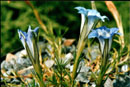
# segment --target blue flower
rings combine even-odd
[[[38,31],[39,27],[37,27],[33,30],[31,30],[31,26],[29,26],[28,31],[27,33],[20,30],[18,30],[19,37],[25,49],[26,49],[25,43],[27,43],[28,46],[30,51],[31,51],[31,53],[33,56],[34,58],[34,53],[33,42],[33,38],[35,41],[38,35]]]
[[[78,13],[82,14],[81,15],[81,21],[80,34],[82,32],[84,24],[85,24],[86,17],[88,17],[88,21],[87,19],[88,23],[88,28],[86,29],[88,29],[87,33],[88,31],[87,35],[89,33],[95,22],[98,22],[100,20],[104,22],[105,20],[104,21],[105,18],[109,19],[105,16],[101,16],[99,12],[96,10],[91,9],[87,9],[83,7],[82,7],[78,6],[80,7],[76,7],[74,8],[78,10]]]
[[[120,29],[116,28],[108,28],[104,26],[102,27],[100,27],[94,30],[92,30],[92,31],[88,36],[88,38],[98,38],[100,45],[102,54],[104,49],[105,44],[105,40],[108,39],[109,43],[108,53],[110,50],[112,42],[112,39],[113,35],[117,34],[120,35],[122,34],[118,33],[118,30]]]

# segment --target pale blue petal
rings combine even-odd
[[[32,33],[33,29],[32,31],[30,24],[29,26],[28,31],[27,33],[30,39],[31,37],[32,39]]]
[[[101,53],[103,54],[104,51],[105,41],[103,38],[98,38],[100,45]]]
[[[21,35],[21,30],[18,29],[18,33],[20,40],[24,37]]]
[[[31,31],[31,26],[29,24],[28,32]]]
[[[29,49],[34,57],[34,53],[33,44],[30,38],[27,38],[27,41],[26,41],[28,45]]]
[[[111,28],[110,31],[111,35],[113,33],[117,33],[119,29],[117,28]]]
[[[78,13],[82,14],[81,15],[81,22],[80,33],[81,33],[84,25],[87,13],[87,10],[83,7],[82,7],[78,6],[80,7],[76,7],[74,8],[78,10]]]
[[[22,37],[26,38],[27,37],[27,33],[22,31],[18,29],[19,36]]]
[[[34,55],[33,42],[32,43],[33,35],[34,31],[32,30],[30,24],[28,30],[27,35],[28,33],[27,41],[26,41],[31,52],[33,56],[34,56]]]
[[[100,17],[103,22],[105,22],[105,19],[109,20],[110,19],[106,16],[101,16],[103,17]]]
[[[92,15],[88,16],[88,21],[94,22],[99,19],[98,18],[97,16],[90,16]]]
[[[78,13],[86,15],[87,13],[87,9],[83,7],[82,7],[78,6],[80,7],[76,7],[74,8],[78,10]]]
[[[18,31],[19,37],[25,49],[25,40],[27,35],[26,32],[22,32],[22,31],[18,29]]]
[[[102,31],[102,36],[101,37],[105,39],[109,39],[111,36],[111,34],[109,32],[105,31],[103,33]]]
[[[89,10],[87,16],[88,16],[88,21],[89,22],[88,25],[91,24],[92,22],[94,22],[100,19],[98,16],[99,15],[101,14],[95,10],[90,10],[90,11]],[[90,22],[89,21],[90,21]]]
[[[28,31],[27,35],[28,33],[27,41],[26,41],[32,54],[34,54],[33,51],[33,43],[32,42],[33,34],[32,34],[33,32],[30,27],[28,30]]]
[[[112,36],[116,34],[121,35],[123,35],[117,31],[119,31],[119,29],[117,28],[112,28],[110,29],[111,35]]]
[[[86,36],[88,36],[89,32],[90,32],[94,24],[95,19],[92,15],[91,17],[88,17],[88,21],[87,28]]]
[[[89,10],[87,16],[90,17],[92,16],[96,19],[94,20],[99,20],[99,19],[104,22],[105,20],[103,19],[107,18],[108,20],[108,17],[106,16],[101,16],[99,12],[96,10]]]
[[[97,32],[98,31],[94,30],[88,35],[88,38],[93,38],[97,37]]]
[[[29,35],[30,34],[30,37],[31,38],[32,38],[32,34],[31,35],[30,33],[32,33],[32,32],[35,33],[36,37],[38,34],[39,27],[37,27],[33,30],[32,30],[30,25],[28,29],[28,33]]]
[[[112,38],[113,37],[109,38],[109,42],[108,53],[110,51],[112,43]]]
[[[115,33],[118,35],[122,35],[122,33]]]
[[[111,37],[110,30],[111,29],[109,29],[105,26],[101,27],[100,27],[96,29],[98,33],[98,37],[101,37],[105,39],[109,39]]]
[[[85,21],[85,15],[83,14],[81,14],[81,23],[80,32],[81,34]]]
[[[90,9],[92,10],[87,9],[88,13],[87,16],[100,16],[100,13],[96,10]]]
[[[37,27],[33,30],[36,34],[37,35],[38,35],[39,27]]]

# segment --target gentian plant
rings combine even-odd
[[[112,83],[108,77],[116,76],[118,76],[114,74],[119,72],[117,68],[121,65],[126,64],[122,70],[126,71],[127,73],[127,61],[129,57],[129,53],[126,53],[129,51],[122,51],[122,49],[118,52],[115,48],[115,46],[111,51],[111,48],[113,41],[117,42],[118,35],[122,35],[122,34],[118,28],[108,28],[105,26],[101,26],[100,22],[104,22],[106,21],[104,20],[109,18],[106,16],[101,16],[100,12],[96,11],[96,6],[92,0],[92,9],[88,9],[79,6],[75,8],[81,16],[80,34],[78,39],[77,48],[76,46],[72,44],[74,40],[73,41],[69,39],[69,40],[63,38],[63,34],[67,31],[63,29],[58,29],[54,30],[51,23],[46,27],[41,20],[37,10],[34,7],[29,1],[25,1],[32,9],[36,18],[43,29],[44,32],[40,35],[44,38],[45,41],[40,41],[39,43],[39,27],[37,27],[33,30],[32,30],[30,25],[27,32],[21,31],[23,30],[18,29],[18,34],[24,48],[32,64],[33,65],[28,65],[30,70],[30,66],[33,66],[33,69],[32,74],[34,78],[32,82],[32,77],[30,83],[25,77],[25,80],[20,79],[21,82],[20,85],[23,84],[25,85],[21,87],[78,87],[89,87],[93,85],[97,87],[103,87],[105,83],[107,83],[108,78],[110,83]],[[14,78],[20,77],[22,76],[20,71],[20,74],[18,70],[14,73],[18,75]],[[93,38],[96,38],[98,39],[94,42],[95,39],[93,40],[93,44],[88,42]],[[3,77],[8,78],[7,73],[3,73]],[[116,34],[117,38],[112,39]],[[120,63],[120,60],[123,60],[123,62]],[[112,76],[109,76],[111,73],[112,70]],[[5,60],[5,65],[7,65],[7,63]],[[23,72],[23,68],[19,70],[21,71],[22,70]],[[39,47],[38,44],[40,44],[41,45]],[[64,32],[62,35],[62,31]]]
[[[42,78],[43,80],[42,76],[43,77],[42,71],[39,60],[39,51],[37,43],[38,39],[38,27],[33,30],[31,30],[31,26],[29,26],[28,31],[27,33],[20,30],[18,30],[19,37],[23,45],[27,52],[28,56],[29,57],[34,68],[35,73],[33,73],[36,78],[38,82],[40,87],[44,87],[46,85],[44,84]]]
[[[80,58],[80,55],[85,46],[87,39],[88,35],[92,28],[94,28],[99,21],[104,21],[102,22],[106,21],[104,19],[108,17],[105,16],[101,16],[99,12],[97,10],[87,9],[83,7],[76,7],[74,8],[78,10],[78,13],[82,14],[81,15],[81,21],[80,34],[78,43],[77,48],[76,56],[74,64],[72,77],[73,83],[75,78],[76,78],[77,73],[77,69],[80,61],[79,62]]]
[[[100,68],[100,72],[97,80],[96,81],[97,87],[102,87],[104,83],[103,80],[103,78],[105,74],[111,63],[107,60],[109,60],[109,54],[111,47],[112,43],[112,39],[115,34],[121,35],[120,34],[119,32],[118,34],[118,30],[120,29],[116,28],[108,28],[104,26],[102,27],[100,27],[96,29],[91,30],[93,31],[88,35],[88,38],[98,38],[100,46],[101,56],[102,54],[101,58],[102,56]]]

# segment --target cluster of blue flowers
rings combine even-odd
[[[85,34],[89,34],[88,37],[89,38],[98,38],[101,48],[101,52],[103,53],[103,51],[105,43],[105,39],[108,39],[109,41],[109,52],[111,47],[112,42],[112,38],[115,34],[122,35],[119,33],[118,32],[119,29],[117,28],[108,28],[105,26],[94,29],[92,29],[92,27],[94,24],[96,22],[100,20],[103,22],[105,22],[105,18],[109,20],[107,16],[101,16],[99,12],[97,10],[91,9],[87,9],[83,7],[76,7],[74,8],[78,10],[78,13],[82,14],[81,15],[81,23],[80,34],[83,30],[83,27],[85,23],[85,20],[87,20],[87,26],[89,26],[85,29],[87,29],[87,33]],[[93,30],[92,31],[92,32],[89,31]]]
[[[90,34],[88,36],[88,38],[98,38],[99,41],[102,49],[102,54],[103,52],[103,50],[105,42],[104,40],[107,39],[109,39],[109,45],[110,43],[109,50],[112,42],[112,39],[113,35],[117,34],[120,35],[120,33],[118,33],[118,28],[108,28],[104,26],[102,27],[100,27],[96,29],[92,29],[92,32],[90,33],[89,33],[91,30],[91,28],[88,27],[92,27],[95,22],[95,21],[99,21],[100,20],[104,22],[105,20],[103,19],[107,18],[107,19],[109,18],[105,16],[101,16],[99,12],[97,10],[87,9],[83,7],[76,7],[74,8],[78,10],[78,13],[82,14],[81,15],[81,24],[80,33],[82,32],[84,24],[85,24],[85,20],[89,21],[88,22],[87,25],[88,23],[87,27],[88,25],[87,29],[88,29],[86,34]],[[26,49],[25,45],[25,41],[29,47],[30,50],[33,55],[34,55],[33,45],[32,40],[34,36],[37,37],[38,35],[38,27],[33,30],[31,30],[31,26],[29,26],[28,31],[27,33],[20,30],[18,30],[19,36],[20,39],[25,49]]]
[[[108,58],[106,58],[108,56],[106,56],[109,52],[111,48],[112,40],[112,39],[115,34],[120,35],[122,35],[117,31],[120,29],[116,28],[108,28],[105,26],[94,29],[93,29],[99,21],[105,22],[105,19],[107,19],[109,20],[107,16],[101,16],[99,12],[96,10],[91,9],[87,9],[83,7],[76,7],[74,8],[78,10],[78,13],[82,14],[81,15],[81,21],[80,32],[80,36],[79,41],[77,47],[77,52],[74,65],[72,76],[73,81],[74,80],[76,76],[76,73],[78,65],[79,58],[82,51],[85,45],[85,43],[86,39],[93,38],[98,38],[100,46],[101,54],[102,52],[102,57],[104,57],[106,57],[104,58],[106,59],[101,62],[104,62],[105,65],[102,66],[104,66],[103,68],[105,68],[107,62]],[[19,37],[24,47],[27,51],[28,55],[29,56],[31,61],[34,66],[40,66],[38,61],[39,61],[38,49],[37,45],[38,31],[39,28],[38,27],[33,30],[31,30],[31,26],[29,26],[28,31],[27,33],[20,30],[18,30]],[[100,81],[101,82],[100,80],[102,80],[102,76],[104,75],[104,73],[102,74],[102,67],[101,69],[101,73],[102,75],[99,75],[99,82],[97,82],[97,84],[101,85]],[[41,72],[39,72],[40,68],[38,70],[37,67],[34,67],[37,73],[38,72],[40,76],[41,74]],[[42,82],[39,81],[41,84],[42,86]],[[35,64],[35,60],[37,61]],[[105,56],[103,55],[105,54]],[[105,59],[103,58],[101,58],[103,59]],[[42,79],[41,77],[40,79]],[[105,51],[107,52],[104,52]]]
[[[100,56],[102,57],[101,60],[100,72],[96,81],[96,83],[97,87],[101,87],[103,80],[102,82],[103,78],[103,77],[109,65],[108,60],[109,57],[108,57],[110,49],[111,49],[112,39],[115,34],[121,35],[119,34],[121,33],[118,33],[119,28],[108,28],[105,26],[94,29],[93,29],[97,24],[100,21],[105,22],[105,19],[108,19],[109,20],[107,16],[101,16],[99,12],[97,10],[91,9],[87,9],[83,7],[76,7],[74,8],[78,10],[79,11],[77,12],[81,14],[81,20],[80,33],[80,37],[78,42],[77,51],[77,52],[74,65],[72,76],[73,81],[74,80],[76,76],[76,73],[79,62],[81,52],[85,46],[85,41],[86,43],[87,39],[92,38],[98,38],[100,46],[100,50],[102,55]]]

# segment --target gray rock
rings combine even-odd
[[[11,60],[7,62],[8,61],[3,61],[1,64],[1,69],[4,69],[8,71],[9,70],[14,69],[16,71],[20,70],[27,67],[32,65],[29,59],[30,58],[18,58],[14,59],[15,58],[11,59]]]
[[[10,83],[12,83],[19,84],[20,82],[21,81],[15,78],[14,77]]]
[[[108,77],[105,83],[104,82],[104,87],[113,87],[113,84],[112,80]]]
[[[50,68],[54,65],[54,61],[52,60],[47,60],[46,62],[45,60],[45,65],[49,68]]]
[[[87,77],[87,76],[86,72],[82,72],[80,73],[79,73],[75,80],[78,81],[88,83],[89,81]]]
[[[92,45],[92,46],[83,50],[83,52],[85,55],[85,57],[89,59],[88,53],[90,52],[87,50],[91,50],[90,55],[92,60],[95,60],[97,57],[98,56],[100,55],[99,46],[97,45]]]

